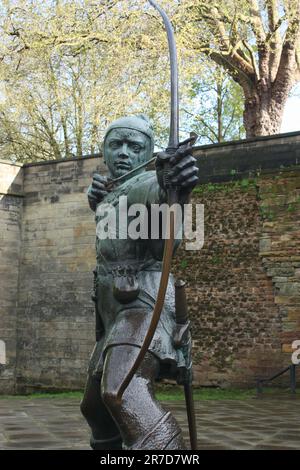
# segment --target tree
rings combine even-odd
[[[99,152],[104,130],[109,122],[124,114],[144,112],[152,118],[158,142],[162,146],[166,145],[169,114],[169,57],[165,30],[161,18],[148,2],[137,0],[126,2],[119,0],[108,0],[96,2],[92,0],[47,0],[2,0],[0,7],[0,125],[0,147],[2,157],[16,159],[20,161],[55,159]],[[240,99],[235,87],[227,79],[221,84],[216,66],[213,71],[217,87],[216,91],[207,92],[211,101],[214,94],[218,97],[216,113],[212,104],[208,110],[206,100],[197,98],[193,102],[195,109],[186,107],[192,88],[195,93],[197,81],[201,86],[198,91],[202,90],[203,80],[212,88],[216,85],[206,71],[208,66],[197,52],[205,52],[208,57],[208,63],[215,58],[217,42],[213,42],[212,33],[201,15],[205,34],[201,32],[193,14],[196,7],[198,16],[204,2],[159,0],[166,9],[175,27],[180,67],[181,116],[182,132],[189,125],[199,124],[199,116],[206,115],[205,123],[215,129],[206,138],[215,140],[213,132],[217,133],[217,140],[239,137],[239,129],[234,130],[234,123],[238,121],[236,112],[240,107]],[[237,74],[236,68],[228,70],[234,79],[241,84],[243,74]],[[195,115],[197,120],[188,119],[184,109]],[[228,106],[235,108],[230,126],[230,112]],[[210,49],[203,41],[205,35],[210,41]],[[224,2],[233,8],[236,2],[228,0]],[[226,50],[219,50],[219,56],[226,57]],[[214,116],[218,119],[218,131],[213,123]]]
[[[163,53],[157,45],[164,33],[163,28],[158,32],[153,25],[158,20],[150,16],[147,22],[139,23],[140,11],[134,3],[115,1],[95,2],[88,0],[42,2],[25,0],[5,0],[1,6],[0,83],[2,87],[0,97],[0,145],[2,157],[16,159],[20,161],[56,159],[100,151],[102,135],[109,122],[124,114],[146,112],[163,128],[163,122],[168,115],[168,89],[166,85],[169,80],[167,48]]]
[[[247,137],[262,135],[267,135],[279,132],[285,104],[291,90],[300,79],[299,70],[300,0],[225,0],[209,2],[200,0],[181,0],[176,15],[176,23],[186,47],[191,47],[197,52],[204,54],[229,73],[235,82],[242,88],[244,96],[244,125]]]
[[[216,69],[216,66],[210,66],[202,76],[193,82],[189,103],[187,103],[184,109],[187,115],[187,122],[184,124],[196,132],[199,136],[201,143],[219,143],[230,140],[234,140],[243,138],[245,132],[242,121],[243,97],[240,88],[224,71]]]

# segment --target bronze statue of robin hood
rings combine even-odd
[[[182,283],[175,283],[170,271],[171,259],[179,243],[174,235],[175,221],[171,211],[169,235],[167,239],[136,238],[118,236],[125,231],[118,210],[121,196],[127,196],[128,208],[137,203],[149,208],[153,204],[186,204],[198,180],[196,162],[187,143],[183,145],[178,143],[178,85],[176,51],[172,28],[166,13],[153,0],[149,1],[162,15],[168,34],[171,68],[171,111],[169,144],[166,150],[157,154],[155,171],[146,171],[146,166],[153,156],[154,142],[153,130],[147,118],[143,115],[123,117],[113,122],[106,131],[103,144],[103,153],[109,176],[95,174],[88,190],[89,207],[95,212],[96,224],[100,223],[103,216],[103,206],[116,212],[117,237],[96,237],[97,266],[94,272],[94,298],[96,309],[96,342],[90,361],[87,382],[81,410],[91,428],[91,448],[98,450],[125,449],[139,450],[154,449],[185,449],[181,431],[177,422],[170,412],[166,412],[154,396],[153,387],[155,381],[164,378],[174,379],[183,384],[185,388],[192,447],[196,448],[191,389],[191,341],[185,309],[184,289]]]

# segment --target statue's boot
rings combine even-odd
[[[99,440],[101,439],[96,439],[92,436],[90,440],[90,445],[93,450],[117,450],[122,449],[122,440],[120,435],[116,436],[112,438],[106,439]]]
[[[186,446],[184,442],[182,437],[182,433],[175,418],[168,412],[162,416],[155,426],[143,437],[140,440],[129,447],[123,446],[124,449],[133,450],[164,450],[168,449],[173,450],[185,450]]]

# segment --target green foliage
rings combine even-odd
[[[290,212],[294,212],[298,209],[297,208],[296,204],[295,204],[292,203],[288,205],[287,211]]]
[[[223,262],[222,261],[221,257],[215,254],[214,254],[211,259],[212,264],[215,265],[219,265]]]
[[[288,204],[287,211],[291,213],[296,212],[299,208],[300,200],[300,196],[298,197],[297,197],[295,201]]]
[[[273,221],[275,217],[275,213],[274,212],[269,206],[265,205],[261,205],[259,208],[259,210],[261,217],[265,220],[267,220],[271,222]]]
[[[244,179],[226,183],[208,183],[199,185],[194,188],[193,193],[200,194],[204,195],[208,193],[221,191],[227,194],[237,190],[247,191],[255,188],[257,183],[255,179]]]
[[[207,400],[244,400],[256,398],[256,389],[226,389],[207,387],[200,387],[198,388],[194,388],[194,398],[196,401]],[[0,395],[0,399],[9,399],[13,401],[23,399],[29,400],[36,399],[67,399],[76,400],[77,403],[83,399],[83,392],[77,391],[79,392],[36,393],[28,395]],[[157,384],[155,388],[155,395],[158,400],[163,401],[184,401],[184,395],[183,388],[176,385],[161,384]],[[290,390],[286,389],[270,387],[265,387],[263,390],[263,397],[283,395],[290,396]],[[296,390],[296,398],[300,398],[300,390]]]
[[[188,266],[188,261],[186,259],[182,259],[179,266],[180,266],[181,269],[186,269]]]

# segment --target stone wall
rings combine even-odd
[[[57,389],[69,389],[82,387],[88,360],[94,341],[94,311],[91,299],[92,273],[95,263],[94,241],[95,237],[94,216],[87,204],[86,191],[94,172],[100,170],[102,160],[86,159],[40,165],[30,165],[25,168],[24,183],[25,198],[22,231],[23,248],[21,256],[18,312],[18,358],[17,381],[19,391],[42,387]]]
[[[4,342],[5,346],[5,368],[0,365],[0,393],[13,393],[15,389],[16,361],[17,353],[16,342],[17,338],[16,335],[18,284],[19,263],[21,243],[21,227],[23,196],[23,169],[17,165],[12,165],[7,162],[0,161],[0,340]]]
[[[174,262],[174,273],[188,280],[188,296],[193,328],[195,376],[197,384],[211,386],[253,386],[256,376],[266,376],[291,363],[291,341],[300,337],[299,187],[299,172],[300,133],[196,148],[195,152],[198,158],[201,182],[194,193],[193,201],[205,204],[205,244],[200,252],[179,251]],[[0,281],[1,310],[0,325],[0,339],[7,339],[9,364],[0,377],[13,376],[17,349],[16,386],[18,393],[35,389],[81,389],[84,384],[88,360],[94,341],[94,314],[90,294],[92,283],[92,270],[95,264],[94,238],[95,234],[93,214],[88,208],[85,193],[94,171],[105,171],[101,158],[85,158],[25,165],[19,174],[23,177],[24,187],[19,186],[19,194],[7,196],[6,189],[0,225],[13,218],[20,223],[14,226],[15,245],[10,243],[1,244]],[[13,259],[9,266],[12,283],[2,275],[8,260]],[[22,249],[19,257],[21,216]],[[16,295],[19,271],[18,304],[16,310]],[[5,165],[17,172],[21,168]],[[0,392],[4,390],[1,381]]]

